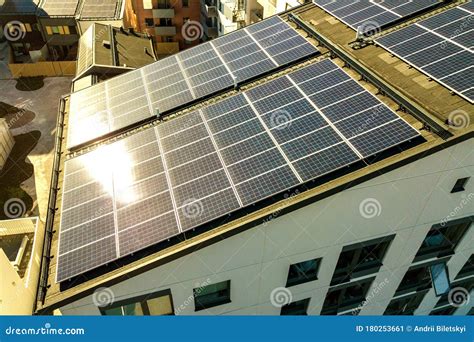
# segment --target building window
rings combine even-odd
[[[296,285],[316,280],[320,262],[321,259],[315,259],[311,260],[305,261],[291,265],[290,266],[286,285],[287,287]]]
[[[172,19],[170,18],[160,18],[160,21],[159,26],[172,26]]]
[[[48,35],[56,35],[54,34],[63,35],[76,34],[77,32],[75,27],[73,26],[46,26],[46,31]]]
[[[169,0],[158,0],[158,4],[157,5],[158,9],[166,9],[171,8]]]
[[[148,10],[154,9],[153,8],[152,0],[143,0],[143,9]]]
[[[445,316],[449,315],[453,315],[457,308],[455,307],[450,306],[448,307],[447,307],[440,309],[433,310],[430,314],[431,315],[441,315]]]
[[[182,0],[182,3],[183,7],[189,7],[189,0]]]
[[[219,25],[219,31],[222,33],[224,33],[224,29],[222,24],[220,22]]]
[[[424,240],[414,259],[415,262],[422,260],[433,258],[438,258],[453,254],[456,247],[469,228],[472,222],[472,218],[459,220],[444,224],[433,226]]]
[[[102,315],[119,315],[124,316],[133,315],[137,316],[144,315],[174,315],[174,312],[172,298],[170,289],[154,293],[131,298],[121,301],[112,303],[111,305],[100,309]]]
[[[407,272],[401,282],[397,290],[395,295],[399,295],[410,292],[415,291],[422,291],[431,288],[431,278],[430,274],[429,265],[423,265],[421,266],[416,266],[409,268]]]
[[[472,254],[468,260],[459,272],[456,277],[456,279],[460,279],[474,275],[474,254]]]
[[[335,315],[341,312],[355,308],[361,305],[365,301],[367,293],[375,277],[366,279],[335,287],[329,289],[325,299],[321,313],[321,315]]]
[[[382,238],[368,241],[344,247],[339,257],[333,277],[331,282],[331,286],[350,281],[351,279],[378,272],[382,264],[383,259],[390,244],[393,239],[394,235]]]
[[[209,285],[202,287],[193,289],[194,298],[195,306],[195,311],[198,311],[206,309],[231,302],[230,295],[230,280],[218,283]]]
[[[435,295],[439,297],[444,294],[449,292],[450,288],[450,283],[446,263],[442,261],[441,263],[437,263],[430,266],[430,270],[431,280],[435,291]]]
[[[428,291],[427,290],[413,294],[392,300],[387,307],[383,315],[413,315],[415,311],[419,306]]]
[[[305,299],[293,302],[283,306],[281,309],[281,313],[280,313],[282,316],[287,315],[307,315],[307,310],[309,305],[310,299],[311,298],[307,298]]]
[[[153,18],[145,18],[145,23],[146,27],[152,27],[154,26],[154,22]]]
[[[174,40],[173,36],[162,36],[161,39],[162,42],[173,42],[173,38]]]
[[[464,178],[462,178],[457,180],[452,190],[451,189],[451,193],[453,193],[465,191],[465,187],[470,178],[468,177]]]
[[[451,289],[460,288],[461,291],[458,292],[462,294],[459,296],[451,296],[454,298],[449,299],[449,293],[444,294],[437,302],[436,307],[439,307],[451,304],[450,300],[456,300],[456,304],[460,306],[469,304],[470,296],[464,294],[470,294],[474,287],[474,279],[470,278],[458,281],[451,283]]]
[[[32,32],[32,29],[31,24],[27,23],[24,24],[26,32]]]

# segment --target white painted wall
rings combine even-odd
[[[397,233],[386,255],[383,266],[373,284],[373,288],[382,282],[386,282],[382,290],[362,309],[361,314],[382,314],[411,263],[422,241],[431,227],[451,215],[453,219],[474,215],[474,202],[459,208],[462,199],[474,191],[474,178],[469,182],[465,192],[450,194],[451,189],[458,178],[474,175],[474,139],[465,142],[373,179],[364,183],[261,225],[132,278],[111,287],[116,301],[139,295],[171,288],[175,310],[192,295],[192,289],[209,280],[215,282],[231,280],[231,303],[195,313],[192,301],[180,314],[263,315],[278,315],[281,310],[270,304],[270,293],[275,288],[285,286],[289,265],[298,262],[320,257],[322,261],[317,280],[290,288],[294,300],[311,297],[308,314],[319,314],[341,249],[347,245]],[[474,251],[472,226],[449,263],[450,273],[452,279]],[[93,304],[92,295],[61,308],[62,314],[69,315],[100,314]],[[359,211],[359,204],[366,198],[375,198],[381,205],[380,215],[370,219],[362,217]],[[420,307],[420,313],[430,312],[437,300],[431,290]]]

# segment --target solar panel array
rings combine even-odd
[[[298,185],[349,165],[416,137],[419,133],[367,91],[330,60],[324,60],[196,111],[175,118],[65,162],[62,211],[59,243],[57,281],[62,281],[172,237]]]
[[[344,1],[330,0],[313,0],[314,3],[355,30],[361,29],[362,33],[368,33],[372,31],[376,31],[388,24],[392,23],[400,19],[428,9],[440,3],[440,0],[377,0],[348,0]]]
[[[110,18],[115,17],[117,8],[122,2],[115,0],[85,0],[81,12],[81,18]]]
[[[474,16],[473,3],[471,2],[462,6],[454,8],[377,39],[376,42],[392,53],[470,101],[474,103]]]
[[[40,5],[45,15],[50,16],[74,16],[80,0],[46,0]]]
[[[77,66],[76,75],[80,75],[90,67],[91,67],[94,62],[93,46],[95,25],[91,25],[81,37],[80,37],[78,45],[79,45],[78,50]]]
[[[269,71],[317,53],[317,49],[296,32],[292,27],[278,17],[273,17],[268,19],[159,61],[142,68],[117,77],[71,95],[70,121],[68,136],[68,148],[71,148],[127,126],[176,108],[203,97],[226,89]],[[100,100],[106,96],[106,103]]]

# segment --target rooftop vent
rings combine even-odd
[[[103,40],[102,43],[102,44],[105,48],[110,49],[111,47],[111,42],[107,40]]]

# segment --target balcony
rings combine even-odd
[[[172,18],[175,16],[175,12],[174,8],[168,8],[166,9],[153,9],[153,17],[158,19],[163,18]]]
[[[159,26],[155,27],[155,34],[159,36],[172,36],[176,35],[176,27],[174,26]]]

